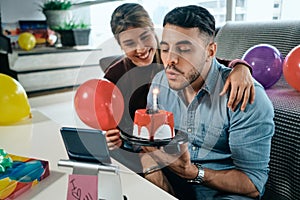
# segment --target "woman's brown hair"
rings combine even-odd
[[[112,14],[110,23],[111,27],[111,30],[114,35],[115,38],[120,45],[119,38],[119,34],[124,31],[125,31],[129,28],[150,28],[153,32],[155,36],[157,43],[157,48],[158,48],[159,44],[158,39],[155,33],[154,33],[154,26],[152,21],[148,13],[140,4],[132,3],[125,3],[116,8]],[[155,58],[156,58],[157,63],[161,63],[160,57],[158,49],[157,49],[156,54]]]

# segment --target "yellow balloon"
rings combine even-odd
[[[20,83],[14,79],[7,75],[3,74],[0,73],[0,125],[7,125],[15,123],[20,121],[31,116],[30,107],[28,100],[27,95],[24,89]]]
[[[34,48],[36,44],[36,39],[34,35],[28,32],[23,32],[25,33],[21,33],[18,38],[18,43],[20,47],[24,50],[30,50]]]

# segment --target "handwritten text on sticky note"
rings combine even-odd
[[[98,176],[87,175],[73,174],[69,176],[68,185],[67,200],[97,200],[98,198]]]

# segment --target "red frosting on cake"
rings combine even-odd
[[[156,113],[152,114],[148,114],[146,109],[137,109],[135,113],[134,122],[138,127],[138,135],[140,135],[142,126],[143,127],[146,127],[148,130],[149,134],[149,138],[152,142],[153,141],[156,130],[162,125],[169,125],[171,129],[172,133],[172,137],[174,137],[174,131],[173,133],[174,125],[174,119],[173,114],[174,113],[163,110],[160,110]]]

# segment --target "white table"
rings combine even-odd
[[[74,92],[67,92],[58,94],[35,97],[29,99],[32,111],[32,119],[25,120],[13,126],[0,126],[0,148],[4,148],[8,153],[41,159],[48,160],[50,165],[50,176],[43,180],[28,191],[18,197],[19,200],[28,199],[44,200],[53,199],[66,199],[67,189],[68,175],[72,173],[72,169],[57,166],[59,159],[68,159],[59,130],[63,126],[86,127],[78,118],[73,108],[73,100]],[[115,161],[113,161],[129,173],[120,173],[123,193],[129,200],[152,199],[161,199],[166,200],[175,198],[154,185],[131,171]]]

